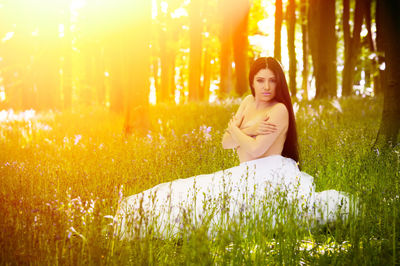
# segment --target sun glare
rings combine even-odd
[[[6,34],[2,39],[2,41],[3,43],[9,40],[13,37],[14,33],[15,32],[10,32],[6,33]]]

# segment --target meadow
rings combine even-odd
[[[174,265],[178,264],[257,265],[306,265],[310,264],[383,265],[400,263],[400,224],[399,173],[400,147],[386,148],[374,145],[380,122],[382,99],[355,97],[346,99],[303,102],[295,104],[302,170],[314,177],[317,191],[336,189],[350,193],[359,199],[359,213],[345,221],[314,227],[299,226],[293,219],[272,229],[265,223],[248,223],[236,231],[222,230],[210,239],[203,229],[184,230],[180,237],[168,239],[146,237],[130,241],[120,241],[112,232],[113,217],[120,201],[126,196],[137,193],[160,183],[191,176],[210,173],[237,165],[239,161],[233,150],[223,150],[220,144],[223,132],[232,114],[238,108],[238,101],[233,100],[210,104],[162,105],[152,106],[150,115],[153,130],[145,136],[125,136],[122,132],[124,118],[101,108],[87,107],[65,112],[22,112],[0,111],[0,244],[0,265],[18,264],[49,265],[67,264],[80,265],[122,265],[131,264]]]

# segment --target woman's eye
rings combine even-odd
[[[276,79],[270,79],[270,82],[275,83],[276,83]]]

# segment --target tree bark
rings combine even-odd
[[[316,87],[316,98],[336,97],[337,82],[336,73],[336,45],[335,22],[335,0],[310,0],[309,9],[309,18],[308,22],[309,28],[309,37]]]
[[[200,99],[205,101],[208,102],[209,100],[209,96],[210,90],[209,92],[210,87],[211,73],[211,66],[210,62],[211,58],[210,54],[205,48],[203,55],[204,55],[203,66],[203,79],[201,91],[200,95]]]
[[[308,98],[308,79],[309,63],[308,58],[309,54],[308,39],[307,20],[308,12],[308,1],[306,0],[301,0],[301,5],[300,9],[301,15],[301,21],[302,37],[303,59],[302,81],[303,98],[307,100]]]
[[[124,85],[123,81],[124,77],[122,72],[123,70],[123,61],[122,61],[124,50],[123,52],[122,39],[122,34],[117,32],[112,35],[110,39],[113,40],[109,42],[109,56],[110,60],[109,64],[110,92],[110,110],[116,113],[122,114],[124,110],[123,91]]]
[[[289,87],[292,97],[296,97],[296,91],[297,93],[296,84],[296,74],[297,70],[296,66],[297,62],[296,60],[295,45],[295,27],[296,19],[295,8],[296,8],[295,4],[295,0],[289,0],[288,2],[286,14],[287,24],[288,43],[289,65]]]
[[[223,98],[226,97],[232,88],[232,38],[231,13],[229,9],[230,2],[227,0],[220,0],[219,2],[220,10],[224,10],[221,16],[221,25],[219,33],[219,37],[221,46],[220,55],[220,81],[219,98]]]
[[[132,3],[132,11],[133,16],[128,16],[131,30],[130,34],[125,34],[124,51],[125,49],[125,78],[127,82],[125,89],[125,115],[124,132],[127,134],[134,132],[143,136],[150,129],[149,110],[149,100],[150,84],[149,80],[150,74],[150,38],[151,34],[147,27],[151,24],[151,2],[144,0],[138,0]]]
[[[202,29],[202,25],[200,9],[201,9],[201,0],[191,0],[190,5],[190,12],[189,16],[190,18],[190,48],[189,71],[189,101],[198,101],[200,98],[200,86],[201,68],[202,46],[202,35],[201,37]]]
[[[375,94],[381,94],[382,92],[381,84],[380,80],[378,62],[378,58],[376,55],[377,50],[375,41],[374,40],[372,36],[372,31],[371,26],[372,22],[371,13],[371,0],[365,0],[364,11],[365,16],[366,26],[368,32],[367,37],[366,35],[369,48],[371,54],[375,54],[375,55],[372,59],[371,57],[370,67],[371,69],[370,74],[372,77],[374,89]]]
[[[364,8],[363,4],[364,0],[356,0],[354,15],[354,25],[352,35],[350,32],[350,27],[349,23],[350,18],[349,5],[349,0],[343,0],[343,24],[344,38],[345,58],[343,74],[342,91],[342,96],[350,96],[353,92],[354,77],[356,64],[360,51],[360,35],[363,18]]]
[[[248,58],[247,54],[248,50],[248,20],[249,14],[250,4],[248,0],[237,0],[233,3],[237,2],[237,6],[240,7],[240,13],[237,14],[237,20],[234,24],[235,27],[233,33],[233,46],[235,66],[236,84],[235,90],[238,95],[241,96],[248,91],[249,87],[248,82]]]
[[[400,128],[400,106],[398,103],[400,99],[400,51],[397,46],[400,42],[400,3],[397,1],[377,1],[379,14],[377,14],[379,21],[377,21],[377,31],[381,38],[386,67],[385,71],[387,80],[386,86],[384,88],[384,99],[382,117],[379,132],[376,140],[378,140],[381,134],[384,138],[386,144],[396,145],[398,142],[398,136]]]
[[[174,92],[175,86],[174,88],[175,65],[175,53],[171,45],[171,41],[166,31],[169,29],[160,29],[160,51],[161,73],[161,83],[160,90],[157,94],[157,102],[172,102],[174,98]]]
[[[170,18],[160,10],[159,11],[161,23],[159,30],[160,59],[161,75],[160,89],[156,91],[157,97],[157,102],[174,102],[175,86],[175,67],[176,53],[174,49],[174,42],[173,38],[174,34],[173,24]]]
[[[281,59],[281,31],[283,15],[282,8],[282,0],[276,0],[275,3],[275,27],[274,46],[274,56],[280,63]]]

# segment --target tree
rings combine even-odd
[[[364,10],[366,26],[368,33],[366,37],[369,48],[370,53],[374,55],[371,59],[370,65],[371,69],[370,73],[371,72],[373,79],[374,88],[375,94],[380,94],[382,89],[381,88],[381,83],[379,74],[378,62],[378,58],[376,55],[377,51],[376,44],[372,36],[373,36],[371,26],[372,22],[372,18],[371,14],[372,10],[371,5],[371,0],[365,0]]]
[[[287,23],[288,44],[289,64],[289,88],[292,96],[296,96],[296,70],[297,72],[296,66],[297,60],[296,62],[295,43],[295,28],[296,16],[295,11],[296,7],[295,4],[295,0],[289,0],[288,2],[286,15]]]
[[[191,0],[190,3],[190,49],[189,72],[189,100],[200,100],[200,83],[201,69],[202,47],[202,20],[200,11],[201,9],[201,0]]]
[[[360,35],[361,29],[364,13],[364,0],[356,0],[355,6],[354,17],[354,25],[352,35],[350,31],[350,0],[343,0],[343,22],[344,44],[344,51],[345,57],[343,74],[342,87],[342,95],[347,96],[351,95],[353,86],[356,63],[359,56],[360,49],[361,45],[360,40]]]
[[[336,76],[336,44],[335,21],[335,0],[310,0],[309,5],[308,23],[309,41],[312,58],[316,87],[316,98],[332,97],[336,96],[337,81]]]
[[[160,80],[161,80],[159,88],[157,88],[157,102],[173,102],[174,98],[176,84],[175,83],[175,73],[177,49],[178,30],[178,26],[175,20],[171,18],[170,9],[174,9],[175,7],[173,4],[168,5],[168,10],[163,10],[160,8],[158,8],[158,26],[157,24],[158,32],[157,30],[158,35],[159,53],[161,74]],[[156,74],[154,77],[157,78]]]
[[[126,82],[124,93],[125,97],[125,117],[124,130],[126,134],[132,133],[134,131],[141,134],[145,134],[150,127],[149,114],[149,99],[150,85],[149,81],[150,75],[150,38],[151,34],[146,26],[151,25],[151,2],[144,0],[132,2],[128,9],[127,22],[129,33],[124,36],[125,59],[124,63],[125,67],[124,74],[124,78]]]
[[[384,99],[382,116],[377,141],[381,136],[384,137],[385,142],[393,145],[397,144],[400,127],[400,106],[398,103],[400,99],[400,51],[397,46],[400,42],[400,3],[397,1],[377,1],[377,9],[378,15],[377,28],[377,32],[380,36],[382,42],[382,46],[384,54],[384,58],[386,66],[385,72],[387,81],[386,85],[383,89],[384,95]]]
[[[236,0],[232,3],[236,8],[235,12],[236,14],[236,19],[232,21],[234,26],[233,33],[233,46],[235,67],[236,85],[235,90],[238,95],[241,96],[246,92],[247,92],[249,87],[248,82],[248,58],[247,54],[248,50],[248,23],[250,4],[248,0]]]
[[[231,44],[232,34],[232,28],[231,21],[233,12],[229,0],[221,0],[218,2],[219,6],[219,10],[223,10],[221,16],[219,36],[221,49],[220,50],[220,86],[219,93],[221,98],[227,95],[230,91],[232,87],[232,48]]]
[[[108,64],[110,84],[110,110],[116,113],[122,114],[124,111],[123,78],[124,80],[123,71],[123,38],[123,33],[117,31],[109,35],[109,38],[107,42],[107,50]]]
[[[307,25],[308,7],[308,1],[306,0],[301,0],[300,6],[301,20],[302,37],[303,59],[302,81],[303,98],[308,100],[308,79],[309,63],[308,56],[309,58],[308,37]]]
[[[281,31],[283,15],[282,8],[282,0],[276,0],[275,3],[275,28],[274,47],[274,57],[279,61],[281,61]]]

